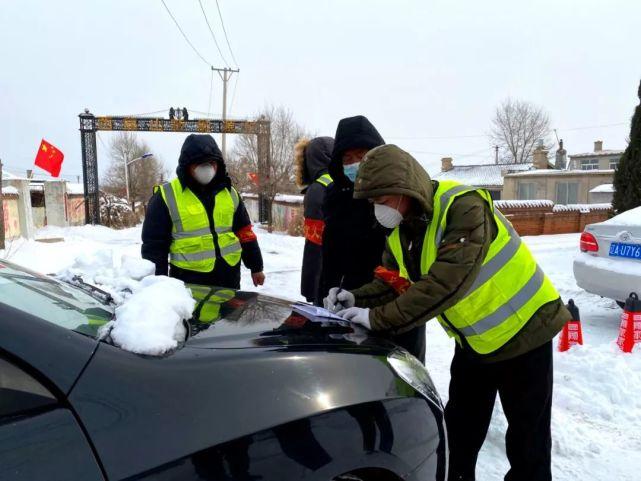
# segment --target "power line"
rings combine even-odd
[[[198,0],[200,7],[204,17],[212,38],[221,57],[225,65],[229,67],[229,64],[225,58],[220,48],[215,35],[211,26],[209,22],[202,3],[202,0]]]
[[[210,116],[212,99],[213,85],[213,79],[214,71],[212,67],[211,71],[210,86],[209,97],[208,106],[207,117],[209,117]]]
[[[206,64],[211,67],[212,66],[200,53],[195,47],[184,32],[175,18],[169,9],[164,0],[161,1],[163,5],[186,41],[192,49],[202,61]]]
[[[231,55],[235,65],[237,69],[238,67],[238,62],[237,62],[232,50],[227,33],[225,28],[223,19],[218,0],[216,0],[216,4],[219,16],[223,30],[226,41]]]
[[[234,83],[232,97],[230,105],[229,113],[230,117],[232,115],[234,102],[236,96],[238,80],[239,79],[239,75],[237,75],[234,81]]]

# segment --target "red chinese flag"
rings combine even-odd
[[[54,146],[42,138],[42,140],[35,159],[35,165],[50,173],[54,178],[59,176],[64,158],[64,154]]]

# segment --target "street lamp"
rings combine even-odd
[[[135,158],[131,160],[127,160],[127,157],[124,158],[125,162],[125,175],[126,191],[126,195],[128,203],[130,203],[130,198],[129,177],[128,173],[129,169],[129,165],[139,160],[153,156],[153,154],[148,152],[139,157]]]

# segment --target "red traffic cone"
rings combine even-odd
[[[641,302],[636,293],[631,293],[625,304],[624,311],[621,316],[620,330],[617,343],[622,352],[631,353],[636,343],[641,343]]]
[[[564,326],[559,338],[558,349],[560,352],[564,352],[574,345],[578,344],[583,345],[583,341],[579,310],[577,306],[574,303],[573,299],[570,299],[566,307],[570,312],[572,316],[572,320],[568,321]]]

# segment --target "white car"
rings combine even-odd
[[[573,268],[576,281],[581,288],[591,293],[615,300],[622,307],[631,292],[636,292],[641,298],[641,207],[637,207],[603,222],[587,225],[580,239],[580,252],[575,259]]]

